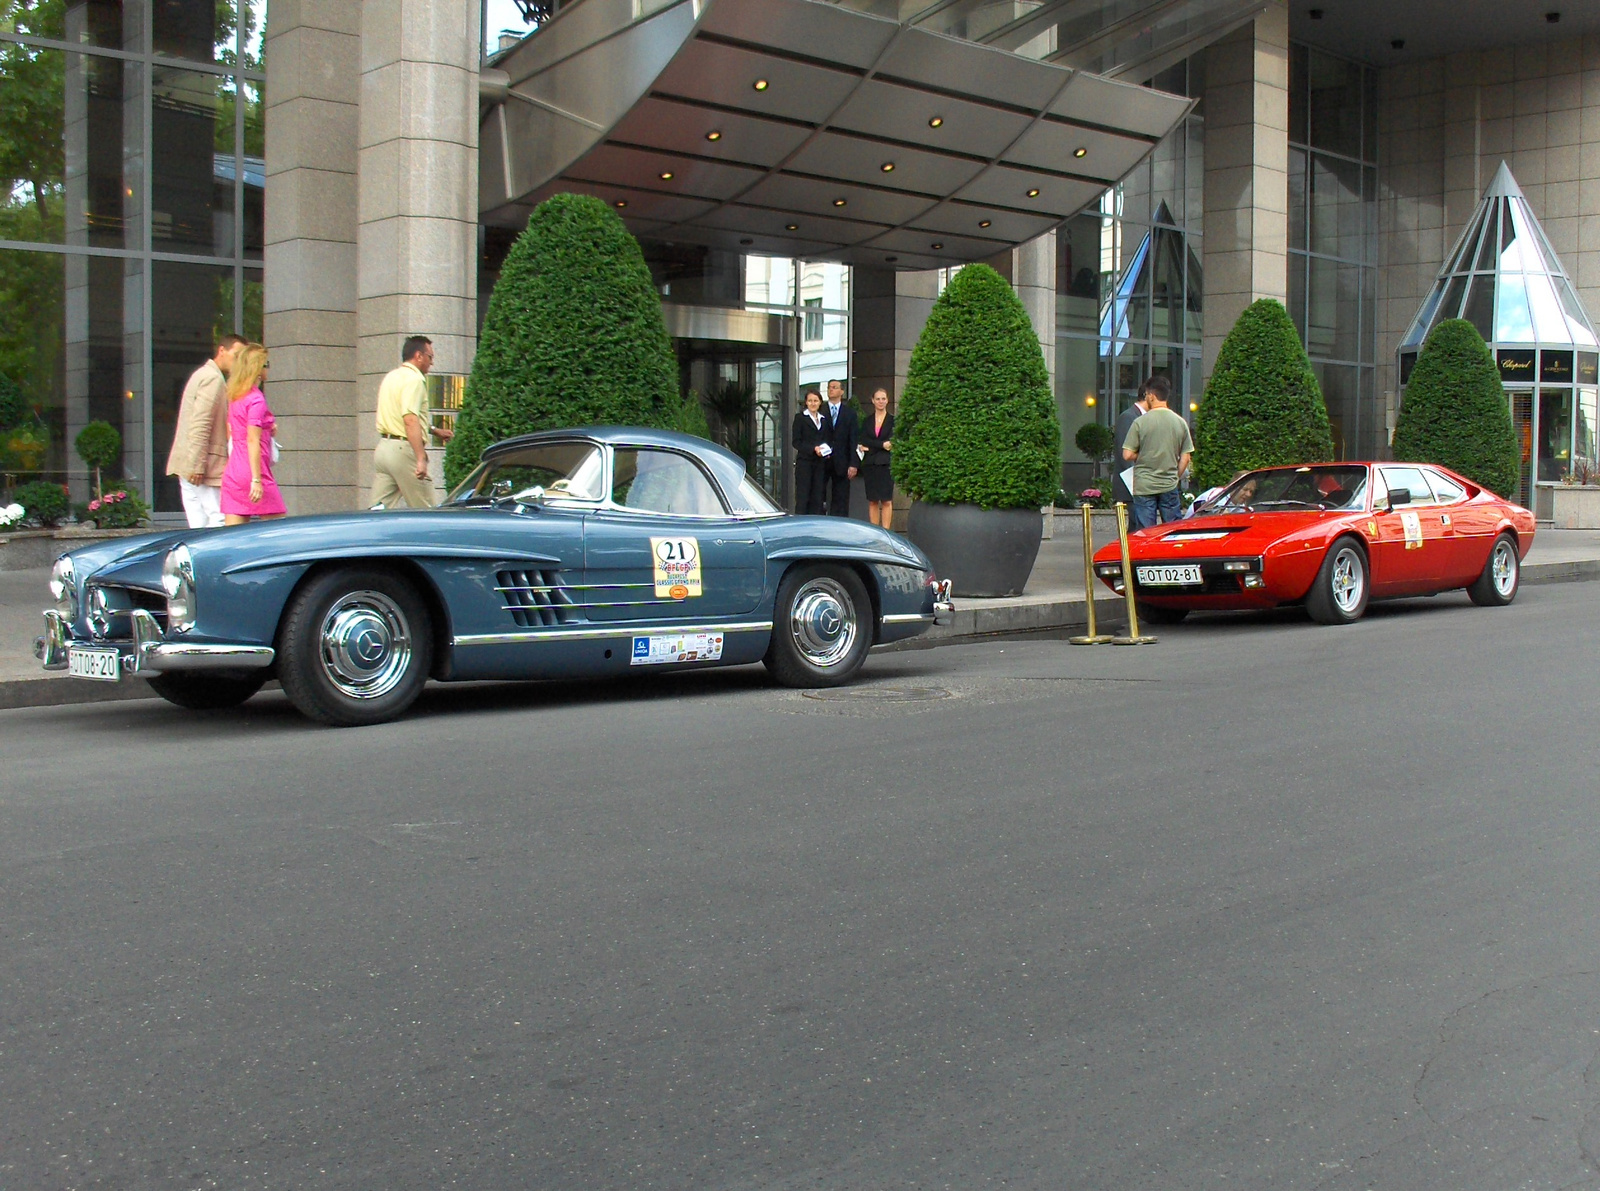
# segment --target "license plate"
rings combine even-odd
[[[1138,581],[1143,586],[1198,585],[1203,583],[1200,565],[1180,565],[1178,566],[1141,566],[1135,569]]]
[[[68,671],[71,676],[95,680],[115,682],[120,681],[120,655],[116,649],[69,648]]]

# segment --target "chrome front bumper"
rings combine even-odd
[[[276,657],[272,647],[165,641],[159,624],[147,610],[135,609],[130,612],[133,628],[133,640],[105,641],[75,641],[65,617],[53,610],[45,611],[45,633],[34,641],[34,653],[46,671],[67,670],[69,649],[74,644],[98,648],[117,648],[121,658],[121,673],[143,675],[177,672],[253,670],[270,666]]]

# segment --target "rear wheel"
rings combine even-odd
[[[1336,541],[1330,549],[1307,597],[1306,606],[1309,615],[1321,624],[1336,625],[1353,623],[1363,615],[1369,599],[1368,569],[1366,555],[1352,539],[1343,538]]]
[[[1469,597],[1475,604],[1482,606],[1502,606],[1510,604],[1516,596],[1520,580],[1520,563],[1516,541],[1510,533],[1503,533],[1496,540],[1482,573],[1467,589]]]
[[[1189,611],[1188,609],[1153,606],[1136,600],[1136,611],[1141,624],[1167,626],[1176,625],[1184,621]]]
[[[824,565],[795,566],[784,578],[777,593],[772,637],[764,662],[771,674],[784,686],[807,688],[832,687],[851,681],[863,665],[873,637],[872,605],[864,585],[855,572],[847,567]]]
[[[179,673],[175,674],[152,674],[147,680],[152,690],[170,703],[191,710],[221,710],[239,706],[258,692],[266,681],[265,673],[253,675],[233,676]]]
[[[432,665],[432,631],[426,605],[411,583],[391,573],[376,569],[353,568],[328,571],[312,580],[291,601],[280,636],[280,681],[292,704],[307,717],[327,725],[350,726],[382,722],[400,716],[420,694]]]

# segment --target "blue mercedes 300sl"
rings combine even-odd
[[[197,709],[237,706],[275,675],[295,707],[312,719],[335,725],[373,724],[402,714],[430,677],[445,681],[587,677],[655,669],[763,663],[781,684],[799,687],[831,687],[854,677],[872,645],[917,635],[950,613],[949,582],[936,579],[927,557],[900,536],[856,520],[785,515],[747,475],[739,457],[703,440],[653,429],[592,428],[532,434],[496,444],[440,509],[314,516],[126,539],[88,547],[58,559],[50,585],[57,600],[35,649],[45,668],[109,682],[137,674],[175,705]]]

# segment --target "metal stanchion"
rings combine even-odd
[[[1097,628],[1095,602],[1095,589],[1096,579],[1093,568],[1094,547],[1093,542],[1092,511],[1088,505],[1082,506],[1084,567],[1087,620],[1087,634],[1070,638],[1070,643],[1077,645],[1094,645],[1112,642],[1113,638],[1110,634],[1099,634]]]
[[[1116,502],[1116,507],[1122,571],[1128,618],[1128,636],[1112,638],[1113,645],[1142,645],[1156,643],[1157,637],[1148,635],[1141,635],[1137,615],[1133,572],[1128,541],[1127,524],[1127,507],[1123,502]]]

